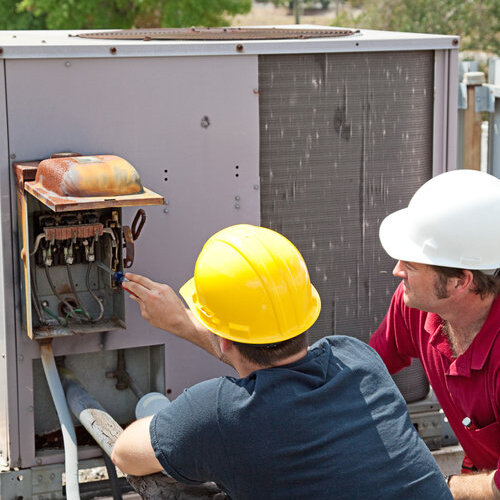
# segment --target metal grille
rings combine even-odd
[[[322,313],[310,332],[312,341],[332,333],[352,335],[366,342],[383,317],[397,283],[391,274],[394,263],[384,252],[378,240],[379,224],[387,214],[406,206],[414,191],[432,175],[433,76],[434,56],[432,51],[415,52],[351,53],[259,56],[260,109],[261,219],[263,225],[281,232],[293,241],[305,257],[312,279],[322,298]]]
[[[258,40],[281,39],[299,39],[340,37],[349,36],[359,32],[359,30],[343,29],[299,29],[277,28],[241,28],[237,27],[233,28],[226,27],[222,28],[196,28],[191,28],[134,29],[105,32],[83,33],[74,35],[82,38],[101,39],[109,39],[116,40],[120,39],[135,40],[199,40],[203,41],[214,40]]]

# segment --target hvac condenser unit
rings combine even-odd
[[[132,421],[136,398],[130,390],[117,390],[115,379],[107,377],[121,361],[142,391],[158,390],[175,397],[183,388],[208,377],[230,373],[229,369],[197,348],[150,326],[140,315],[136,302],[126,299],[97,268],[91,267],[91,284],[85,284],[89,249],[84,249],[85,225],[98,240],[101,263],[123,271],[122,221],[132,221],[137,210],[122,203],[119,215],[112,205],[73,211],[68,219],[41,202],[30,185],[21,194],[28,197],[25,214],[32,224],[31,230],[18,225],[16,194],[19,171],[61,152],[75,151],[87,158],[103,155],[121,156],[136,168],[144,185],[153,189],[165,204],[142,207],[147,217],[131,270],[178,288],[192,275],[195,260],[205,240],[218,229],[237,223],[259,224],[280,231],[292,240],[304,255],[323,304],[321,316],[311,331],[311,341],[331,333],[352,335],[366,341],[381,320],[397,282],[391,275],[393,263],[378,244],[378,227],[385,215],[406,205],[414,191],[431,176],[456,167],[457,37],[447,36],[318,28],[277,30],[236,29],[127,31],[123,32],[1,32],[0,37],[0,213],[1,217],[0,274],[0,385],[0,463],[7,471],[0,475],[1,493],[40,498],[49,491],[59,496],[64,456],[59,437],[59,424],[41,366],[39,343],[46,324],[64,327],[66,335],[50,335],[57,362],[66,366],[121,425]],[[76,279],[88,300],[88,323],[69,327],[77,306],[65,269],[69,251],[79,255]],[[32,280],[21,256],[23,236],[28,239],[37,290],[25,290]],[[101,455],[99,450],[90,440],[78,448],[83,467]],[[60,246],[58,271],[51,266],[50,242]],[[107,306],[100,326],[91,320],[101,312],[89,289]],[[108,255],[114,238],[120,241],[115,260]],[[47,283],[46,267],[53,283]],[[32,328],[25,314],[31,313]]]

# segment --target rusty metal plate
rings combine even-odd
[[[18,185],[18,189],[23,189],[28,192],[52,210],[56,212],[62,212],[74,210],[95,209],[113,207],[139,206],[160,205],[164,204],[164,198],[145,187],[141,193],[134,194],[105,196],[68,196],[62,195],[49,189],[43,185],[41,181],[32,180],[40,162],[27,162],[23,164],[15,164],[15,168]]]
[[[145,188],[143,193],[132,195],[124,195],[109,197],[63,197],[47,190],[38,183],[25,182],[25,190],[55,212],[60,212],[76,210],[105,208],[114,207],[161,205],[165,203],[163,197]]]
[[[162,28],[121,30],[105,32],[82,33],[74,36],[83,38],[121,40],[142,40],[146,41],[155,40],[198,40],[202,41],[247,40],[305,39],[314,38],[326,38],[352,36],[360,30],[342,29],[300,29],[278,28],[251,28],[231,27],[213,28]]]

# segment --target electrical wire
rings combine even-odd
[[[97,303],[99,307],[100,311],[98,317],[93,319],[92,322],[97,322],[101,320],[104,314],[104,307],[101,300],[99,298],[92,290],[90,284],[90,271],[94,264],[94,262],[90,262],[87,267],[86,280],[85,279],[87,289],[88,291]]]
[[[37,251],[39,247],[41,240],[46,238],[46,235],[43,233],[41,233],[36,237],[34,249],[30,254],[30,256],[34,256]]]
[[[80,311],[83,311],[89,321],[92,321],[92,318],[88,311],[85,307],[80,298],[76,290],[76,289],[70,268],[69,264],[67,262],[66,264],[66,269],[70,286],[70,287],[75,298],[76,304],[80,307]],[[75,311],[77,311],[76,308]]]
[[[57,298],[57,299],[65,305],[72,314],[73,315],[75,311],[72,305],[58,293],[50,276],[50,275],[47,264],[45,264],[44,268],[48,283],[53,293]]]
[[[34,307],[37,314],[40,322],[43,323],[44,321],[41,304],[40,302],[37,284],[35,277],[35,274],[32,267],[30,267],[31,285],[31,293]]]

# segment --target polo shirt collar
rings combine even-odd
[[[471,345],[473,347],[472,356],[471,368],[475,370],[481,370],[486,362],[487,359],[497,336],[500,331],[500,296],[497,296],[493,302],[488,316],[483,326]]]
[[[470,376],[471,369],[477,370],[481,370],[485,364],[494,342],[500,331],[500,295],[493,302],[488,316],[480,331],[464,354],[453,360],[453,353],[447,337],[442,331],[442,325],[443,321],[441,317],[433,313],[428,313],[425,322],[424,327],[430,336],[429,341],[431,345],[452,362],[447,371],[449,375],[457,375]]]

